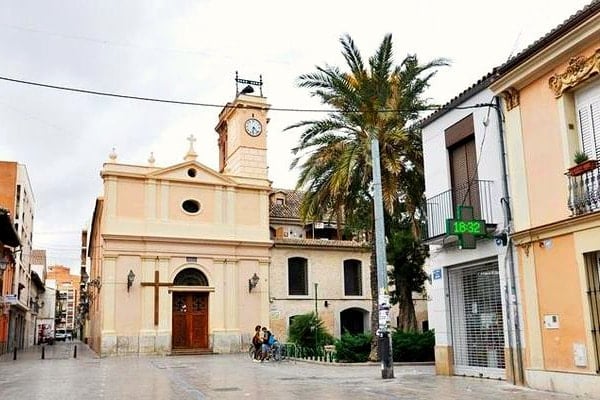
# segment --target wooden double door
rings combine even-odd
[[[208,349],[208,293],[188,292],[176,293],[173,296],[172,328],[173,346],[174,349]]]

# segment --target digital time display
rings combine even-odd
[[[458,220],[454,219],[447,221],[447,234],[452,235],[460,235],[464,234],[479,235],[485,235],[486,231],[485,224],[485,220]]]

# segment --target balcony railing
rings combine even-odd
[[[474,219],[482,219],[488,223],[493,223],[492,191],[493,181],[483,180],[475,180],[469,185],[466,184],[446,191],[427,199],[426,202],[427,221],[426,228],[423,232],[423,240],[429,240],[444,235],[446,231],[446,219],[457,218],[456,209],[458,205],[473,206]]]
[[[600,167],[596,168],[577,176],[572,176],[567,172],[569,194],[568,203],[568,207],[571,212],[572,216],[579,215],[600,210]]]

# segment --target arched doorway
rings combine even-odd
[[[340,334],[344,334],[346,332],[353,334],[364,333],[365,331],[365,321],[368,314],[365,310],[358,308],[350,308],[345,310],[340,313]]]
[[[196,291],[190,290],[188,291],[175,291],[173,294],[172,324],[173,350],[192,349],[208,349],[208,292]],[[208,281],[205,275],[200,271],[194,268],[186,268],[177,274],[174,280],[174,286],[190,286],[190,289],[200,287],[204,287],[208,286]]]

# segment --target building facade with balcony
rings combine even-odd
[[[6,208],[13,217],[14,228],[20,240],[20,248],[15,253],[15,268],[11,286],[11,295],[16,295],[16,302],[11,305],[9,313],[9,346],[22,349],[29,344],[28,339],[35,330],[35,321],[31,318],[30,307],[30,299],[31,277],[30,259],[32,250],[33,229],[35,202],[32,188],[25,165],[8,161],[0,161],[0,207]]]
[[[56,281],[55,292],[55,319],[54,330],[61,329],[65,330],[73,336],[77,336],[76,330],[78,329],[77,322],[79,299],[79,293],[80,275],[72,275],[69,267],[58,265],[54,265],[49,267],[47,278]]]
[[[14,229],[14,226],[10,214],[6,209],[0,208],[0,355],[9,351],[9,316],[11,305],[16,300],[16,296],[12,295],[12,284],[15,268],[14,250],[20,246],[20,242],[17,234]]]
[[[319,221],[304,223],[299,216],[303,193],[299,191],[280,189],[274,189],[270,195],[269,221],[271,236],[273,243],[269,273],[269,313],[270,329],[280,341],[285,341],[290,324],[295,316],[312,312],[318,313],[327,331],[335,337],[340,337],[344,332],[363,333],[371,330],[370,319],[372,309],[369,272],[371,249],[367,242],[357,237],[343,237],[343,229],[338,230],[335,221]]]
[[[600,189],[600,170],[596,162],[592,162],[591,169],[573,168],[575,155],[579,151],[585,153],[590,160],[597,160],[600,156],[600,2],[594,1],[496,70],[496,78],[489,88],[503,97],[508,163],[511,180],[510,190],[514,214],[514,229],[511,235],[517,249],[525,330],[524,374],[527,384],[536,388],[574,393],[587,398],[600,396]]]
[[[430,247],[430,256],[426,261],[425,268],[430,277],[428,313],[430,328],[434,329],[436,342],[435,355],[437,373],[447,375],[463,375],[515,380],[518,342],[515,338],[518,315],[515,302],[513,310],[507,303],[507,290],[513,291],[516,280],[511,246],[505,238],[511,224],[507,191],[508,181],[504,171],[502,127],[495,95],[488,87],[493,78],[490,74],[452,100],[441,109],[421,121],[425,176],[427,224],[424,240]],[[462,226],[477,226],[477,232],[469,230],[459,235]]]
[[[30,340],[32,344],[38,344],[43,343],[53,334],[54,302],[49,299],[49,295],[55,294],[51,288],[49,293],[46,287],[47,265],[46,250],[33,249],[31,259],[32,292],[30,300],[32,315],[35,315],[35,332],[31,332],[33,336]]]

